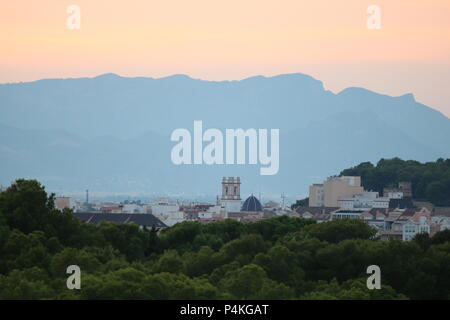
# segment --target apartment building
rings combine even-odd
[[[361,185],[361,177],[357,176],[342,176],[340,177],[330,177],[322,184],[314,184],[310,186],[309,193],[309,206],[312,207],[339,207],[338,200],[341,198],[351,197],[358,194],[361,194],[365,191]]]

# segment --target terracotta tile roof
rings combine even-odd
[[[415,215],[413,214],[415,214],[417,210],[415,209],[407,208],[409,209],[405,209],[405,211],[400,215],[403,217],[411,217]]]

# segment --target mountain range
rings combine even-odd
[[[450,157],[450,119],[439,112],[416,101],[412,94],[392,97],[361,88],[348,88],[336,94],[324,89],[323,83],[307,75],[296,73],[269,77],[257,76],[238,81],[208,81],[191,78],[185,75],[175,75],[163,78],[123,77],[113,74],[107,74],[92,78],[58,79],[46,79],[32,82],[0,84],[0,184],[6,185],[16,178],[37,178],[51,191],[68,194],[85,190],[107,194],[129,193],[192,198],[204,196],[215,197],[220,191],[221,176],[240,176],[242,181],[242,196],[262,193],[264,199],[278,199],[282,192],[292,199],[305,196],[309,184],[322,181],[326,177],[363,161],[375,162],[382,158],[397,157],[422,161],[433,161],[440,157]],[[171,132],[178,128],[192,129],[194,120],[202,120],[205,128],[231,129],[240,128],[280,129],[280,170],[275,176],[259,176],[259,165],[175,166],[170,159],[170,152],[175,143],[170,140]]]

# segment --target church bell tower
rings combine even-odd
[[[240,212],[241,206],[240,187],[241,183],[240,181],[240,177],[223,177],[222,182],[222,189],[221,204],[225,207],[228,212]]]

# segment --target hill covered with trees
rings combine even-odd
[[[182,222],[159,233],[154,230],[140,230],[136,225],[104,223],[98,226],[84,223],[75,218],[70,210],[59,211],[54,208],[53,196],[46,193],[44,187],[34,180],[19,180],[5,191],[0,193],[0,299],[409,299],[450,299],[450,231],[441,232],[430,238],[425,234],[409,242],[375,240],[372,228],[358,220],[341,220],[316,224],[311,220],[283,216],[246,224],[230,220],[206,224]],[[366,267],[376,264],[381,268],[382,290],[368,290],[366,286]],[[81,267],[81,290],[68,290],[66,286],[66,267],[74,264]]]
[[[381,195],[384,187],[397,186],[398,182],[403,181],[408,181],[412,182],[412,192],[415,199],[427,200],[438,206],[450,206],[450,159],[443,159],[441,158],[434,162],[429,162],[423,163],[412,160],[402,160],[397,157],[392,159],[381,159],[375,166],[369,162],[364,162],[354,167],[342,171],[339,175],[361,176],[363,185],[366,190],[378,191]]]

